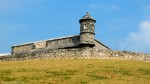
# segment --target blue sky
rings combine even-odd
[[[0,0],[0,53],[9,53],[11,50],[11,46],[28,42],[32,42],[42,40],[66,36],[75,35],[79,34],[79,19],[80,19],[86,14],[87,10],[96,20],[97,21],[95,25],[96,27],[96,34],[95,38],[97,39],[112,49],[117,50],[123,50],[150,53],[150,0]]]

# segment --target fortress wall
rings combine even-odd
[[[45,50],[52,49],[59,49],[71,47],[73,48],[74,47],[78,47],[80,42],[80,37],[79,36],[76,36],[72,37],[62,38],[58,39],[48,40],[36,42],[24,44],[19,45],[15,46],[12,47],[12,54],[15,54],[31,52],[33,51],[47,49]]]
[[[50,40],[46,41],[47,47],[47,49],[58,49],[62,48],[73,47],[78,46],[80,41],[80,37],[78,36],[74,37],[70,37],[61,39]]]
[[[101,43],[100,43],[96,40],[94,40],[95,48],[94,46],[95,49],[104,50],[110,50],[110,49]]]
[[[14,61],[29,60],[33,60],[50,59],[113,59],[130,60],[137,60],[146,61],[150,61],[150,54],[139,53],[123,51],[119,51],[103,50],[87,49],[59,49],[55,50],[46,50],[33,52],[17,54],[16,55],[6,56],[2,58],[0,58],[1,61],[9,61],[13,60]]]
[[[30,43],[28,44],[27,44],[15,46],[12,47],[12,54],[17,54],[25,52],[29,52],[30,50],[34,49],[34,43]]]

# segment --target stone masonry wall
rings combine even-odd
[[[96,49],[103,50],[111,50],[109,48],[98,41],[96,40],[94,40],[94,44],[95,44],[94,48]]]
[[[50,59],[116,59],[131,60],[135,60],[150,61],[150,54],[138,53],[132,52],[120,51],[104,50],[88,49],[58,49],[56,50],[42,50],[34,52],[24,53],[18,54],[7,56],[2,57],[1,56],[0,61],[14,61],[29,60],[33,60]]]
[[[75,37],[70,37],[61,39],[57,39],[51,40],[46,41],[47,47],[47,49],[58,49],[70,47],[78,47],[80,42],[80,37],[78,36],[73,36]]]
[[[34,44],[32,43],[28,44],[19,46],[16,46],[12,47],[12,54],[13,54],[16,53],[14,54],[20,53],[27,52],[33,49],[34,48]]]
[[[17,54],[21,53],[34,51],[38,49],[47,49],[45,50],[52,49],[57,49],[68,48],[73,47],[71,48],[78,47],[79,47],[80,41],[80,37],[78,36],[72,36],[74,37],[69,37],[57,39],[48,40],[36,42],[29,43],[15,46],[12,47],[12,54]]]

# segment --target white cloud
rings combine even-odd
[[[133,51],[142,52],[150,53],[150,21],[144,21],[140,23],[139,26],[138,31],[136,32],[130,32],[125,42],[124,42],[120,45],[120,49],[123,50]]]

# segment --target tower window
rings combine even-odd
[[[84,24],[83,27],[83,29],[86,29],[86,24]]]
[[[94,30],[94,25],[92,25],[92,29]]]

